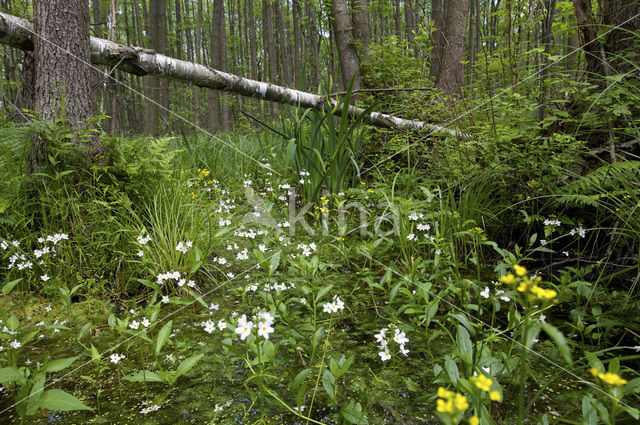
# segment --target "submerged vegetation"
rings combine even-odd
[[[109,160],[87,169],[81,161],[74,161],[64,124],[10,124],[3,127],[2,272],[0,377],[4,418],[62,423],[436,423],[633,423],[638,417],[640,334],[637,287],[639,194],[631,175],[639,170],[632,155],[582,176],[579,164],[599,160],[579,141],[565,137],[566,148],[557,152],[557,134],[504,150],[481,138],[460,142],[451,137],[435,144],[427,158],[419,146],[407,142],[405,152],[390,159],[366,150],[372,141],[385,135],[368,130],[358,151],[350,141],[361,125],[344,117],[337,128],[328,117],[296,115],[282,120],[281,132],[296,130],[287,147],[275,134],[230,134],[223,139],[192,136],[109,140]],[[27,175],[25,141],[35,133],[48,135],[50,168]],[[373,166],[363,174],[360,157]],[[477,154],[486,164],[477,168]]]
[[[115,115],[82,119],[66,114],[73,99],[52,100],[59,113],[33,113],[9,104],[17,95],[17,83],[7,80],[0,119],[0,423],[115,424],[333,424],[606,425],[640,423],[640,104],[637,48],[638,33],[624,26],[638,17],[610,16],[616,2],[604,2],[598,13],[612,20],[598,29],[602,41],[611,32],[599,66],[589,52],[573,48],[588,26],[585,1],[482,1],[459,13],[476,20],[472,25],[449,18],[445,28],[417,2],[403,1],[405,24],[392,29],[392,15],[400,22],[400,2],[370,2],[375,35],[336,41],[351,21],[346,1],[305,1],[304,19],[299,1],[287,2],[283,18],[279,2],[264,1],[264,16],[257,2],[228,2],[236,11],[225,14],[223,1],[189,16],[178,1],[170,41],[178,56],[216,65],[211,51],[200,58],[206,32],[224,46],[225,24],[243,6],[244,33],[238,24],[229,29],[229,43],[237,54],[229,72],[276,82],[281,67],[289,83],[340,99],[312,111],[212,93],[208,128],[226,132],[201,131],[205,89],[176,85],[159,84],[146,100],[145,134],[159,134],[160,122],[167,130],[163,136],[138,136],[144,103],[136,98],[121,112],[119,102],[148,85],[132,76],[134,90],[119,93],[105,81],[101,109]],[[439,122],[448,131],[385,129],[368,126],[364,115],[374,110],[428,123]],[[161,49],[167,28],[143,32],[139,17],[117,23],[119,31]],[[346,92],[332,95],[345,50],[353,49],[353,78],[341,75]],[[441,38],[448,30],[462,41],[457,59]],[[275,39],[269,20],[290,27],[292,34]],[[292,40],[299,57],[289,73],[286,44]],[[150,2],[148,21],[159,22],[161,1]],[[263,50],[255,47],[256,25],[264,19]],[[138,2],[123,1],[123,10],[140,15]],[[15,10],[30,14],[31,2],[14,2]],[[348,105],[366,106],[358,117],[347,114]],[[120,112],[128,118],[127,126],[115,123]],[[158,106],[173,106],[171,116]],[[425,25],[415,23],[420,11]]]

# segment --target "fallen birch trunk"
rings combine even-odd
[[[203,65],[175,59],[144,48],[134,47],[91,36],[91,62],[95,64],[116,67],[120,70],[140,76],[151,75],[169,78],[207,88],[230,92],[259,99],[306,108],[333,111],[338,102],[334,99],[328,99],[324,96],[313,94],[276,85],[249,79],[216,70]],[[0,12],[0,42],[22,50],[32,51],[34,33],[33,26],[29,21],[15,16]],[[418,121],[408,120],[377,112],[370,112],[366,119],[370,124],[381,127],[411,130],[427,130],[465,137],[469,136],[441,126]],[[356,116],[364,112],[363,108],[349,106],[349,115]],[[337,114],[342,112],[337,110]]]

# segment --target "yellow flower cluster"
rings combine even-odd
[[[489,392],[489,396],[492,401],[501,401],[502,399],[501,393],[497,390],[491,391],[490,390],[493,383],[492,379],[484,375],[475,376],[470,379],[475,385],[478,388],[485,392]]]
[[[321,201],[323,205],[328,203],[329,202],[328,198],[324,197],[326,196],[321,196],[320,198],[320,202]]]
[[[558,295],[557,290],[541,288],[538,284],[541,280],[541,277],[531,278],[526,276],[527,272],[526,268],[517,264],[513,266],[515,273],[516,274],[510,273],[500,278],[500,282],[509,285],[516,286],[516,290],[529,298],[545,302],[553,301]]]
[[[210,173],[210,171],[206,169],[198,169],[198,177],[199,179],[203,179],[207,177]]]
[[[484,391],[490,391],[491,386],[493,383],[492,379],[489,378],[484,375],[479,375],[481,376],[477,376],[471,377],[471,381],[480,389]]]
[[[457,421],[460,415],[470,406],[465,396],[459,393],[455,393],[444,388],[440,387],[438,390],[437,394],[439,398],[437,401],[437,412],[444,413],[450,415],[454,421]]]
[[[621,386],[626,385],[628,381],[624,379],[620,376],[614,373],[609,372],[605,373],[601,373],[598,369],[594,368],[590,368],[589,371],[594,377],[597,377],[605,383],[612,386]]]

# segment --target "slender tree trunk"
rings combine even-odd
[[[343,84],[346,89],[348,87],[353,79],[353,89],[357,90],[361,88],[360,71],[360,62],[353,42],[352,31],[352,24],[348,7],[345,0],[333,0],[331,5],[332,19],[332,25],[334,30],[340,65]]]
[[[165,108],[168,106],[168,84],[166,80],[158,77],[146,77],[145,92],[147,99],[145,113],[145,134],[156,136],[160,134],[161,121],[161,117],[167,117]],[[149,16],[148,25],[149,47],[155,51],[161,53],[165,53],[166,49],[166,21],[167,23],[165,4],[165,0],[149,0]]]
[[[198,64],[202,63],[201,58],[202,34],[202,0],[197,0],[197,14],[196,23],[195,46],[195,57]],[[201,103],[201,92],[200,87],[196,86],[194,88],[194,109],[195,121],[196,125],[200,126],[201,122],[201,115],[200,111]]]
[[[414,43],[417,28],[416,24],[415,7],[415,0],[405,0],[404,4],[405,22],[406,41],[410,44]]]
[[[362,45],[361,54],[361,62],[366,62],[370,60],[369,49],[371,40],[371,36],[369,24],[369,0],[353,0],[352,5],[352,16],[354,31],[354,38]]]
[[[450,93],[461,93],[463,81],[463,65],[466,28],[469,9],[469,0],[453,0],[448,3],[447,17],[444,35],[444,53],[442,70],[439,77],[436,81],[436,87]]]
[[[258,79],[257,53],[256,30],[254,14],[254,7],[253,0],[247,0],[248,6],[248,17],[250,53],[251,79]]]
[[[300,19],[302,18],[302,10],[299,3],[300,0],[293,0],[292,5],[293,35],[294,40],[293,57],[293,70],[295,87],[299,89],[305,89],[301,86],[302,60],[301,62],[302,50],[302,38],[300,25],[301,25]]]
[[[116,127],[117,119],[116,115],[117,107],[117,85],[114,79],[116,77],[115,71],[107,81],[107,91],[109,94],[110,101],[109,116],[110,116],[109,125],[110,133],[112,136],[116,134]],[[118,5],[116,0],[110,0],[110,24],[109,41],[116,41],[116,33],[117,11]]]
[[[444,59],[444,30],[446,25],[445,20],[446,16],[444,12],[442,0],[431,0],[432,10],[432,18],[435,28],[432,34],[433,42],[434,47],[431,54],[431,59],[430,76],[437,82],[440,78],[441,65]]]
[[[640,45],[638,33],[640,32],[640,0],[602,0],[603,23],[606,29],[613,29],[606,36],[604,42],[604,49],[609,58],[608,63],[615,68],[615,72],[619,72],[626,73],[637,69],[638,63],[640,63]]]
[[[268,73],[268,81],[275,84],[277,80],[277,59],[275,41],[273,31],[273,10],[271,0],[263,0],[263,37],[265,64],[265,78]],[[279,106],[270,103],[270,109],[273,117],[276,117],[279,112]]]

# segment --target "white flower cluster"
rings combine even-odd
[[[388,345],[387,332],[390,329],[386,328],[382,328],[378,334],[374,335],[381,351],[378,354],[383,362],[389,360],[391,356]],[[402,331],[398,328],[393,325],[388,325],[392,328],[394,328],[394,335],[392,339],[399,345],[399,350],[404,356],[408,356],[409,350],[405,348],[405,344],[409,342],[409,340],[406,336],[404,331]]]
[[[68,240],[69,238],[68,234],[62,233],[57,233],[53,235],[51,235],[46,237],[46,241],[51,242],[55,245],[61,240]],[[41,240],[40,238],[39,241]]]
[[[139,244],[142,245],[146,245],[147,243],[151,241],[151,237],[149,235],[143,236],[141,233],[136,239]]]
[[[305,177],[309,177],[310,175],[311,174],[307,171],[305,170],[301,170],[299,174],[301,178],[300,177],[299,183],[302,184],[310,184],[311,182],[311,180],[307,178],[306,180]]]
[[[546,226],[553,226],[551,225],[559,226],[561,225],[561,221],[556,219],[554,220],[548,218],[544,220],[543,224]]]
[[[411,221],[417,221],[425,217],[423,213],[419,213],[413,212],[407,217]]]
[[[330,313],[330,314],[335,313],[345,308],[345,306],[342,300],[337,296],[335,296],[333,302],[325,303],[323,306],[323,312]]]
[[[193,245],[191,241],[184,242],[184,244],[181,240],[176,247],[175,249],[183,254],[187,254],[186,253]]]
[[[145,415],[158,410],[162,407],[161,406],[156,404],[157,405],[154,405],[141,409],[140,413]]]
[[[577,234],[582,238],[584,238],[586,236],[586,232],[584,228],[583,228],[581,224],[578,228],[571,229],[570,234],[572,235],[570,236],[575,236]]]
[[[257,334],[268,340],[270,334],[274,332],[273,324],[275,319],[269,312],[260,312],[253,318],[258,321],[257,330],[258,328]],[[241,340],[244,340],[248,337],[255,326],[253,322],[248,320],[244,313],[237,321],[237,326],[234,332],[239,335]]]
[[[309,257],[312,253],[317,251],[317,245],[314,243],[306,244],[300,243],[302,244],[298,244],[297,249],[303,251],[300,253],[304,256]]]
[[[9,269],[13,268],[16,264],[17,261],[21,261],[17,263],[17,269],[20,270],[27,269],[32,269],[33,264],[31,261],[27,260],[24,254],[20,254],[16,253],[9,258],[9,263],[7,267]]]
[[[178,282],[181,278],[181,276],[180,272],[176,271],[169,271],[171,272],[162,273],[158,274],[157,279],[158,286],[159,285],[163,285],[166,280],[168,280],[172,279]]]

